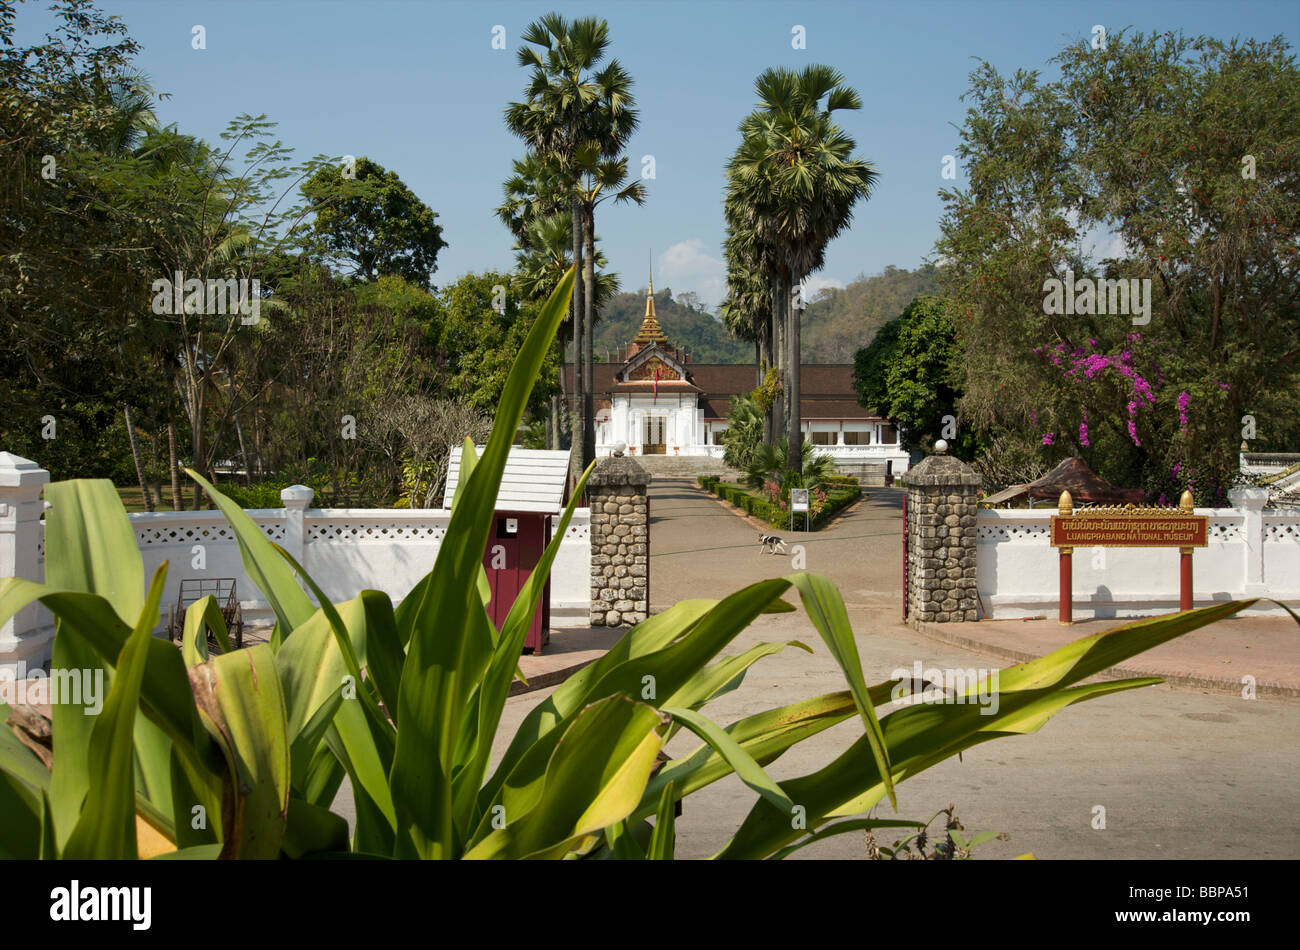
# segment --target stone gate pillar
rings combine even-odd
[[[926,458],[902,477],[908,496],[907,596],[909,621],[914,623],[975,621],[979,619],[976,556],[977,504],[981,477],[962,461],[946,454],[946,446],[941,440],[936,447],[939,453]]]
[[[594,626],[633,625],[645,619],[649,611],[649,544],[647,487],[652,476],[631,458],[616,454],[599,460],[587,483],[587,492],[590,508],[591,591],[589,623]]]

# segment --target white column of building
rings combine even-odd
[[[44,569],[40,551],[43,529],[40,519],[44,509],[41,493],[51,474],[32,461],[6,452],[0,452],[0,577],[15,577],[44,583]],[[25,608],[0,625],[0,663],[26,662],[28,666],[41,664],[49,657],[54,633],[53,620],[47,609],[35,603]]]
[[[1244,518],[1242,526],[1244,563],[1243,567],[1244,597],[1266,596],[1263,540],[1264,536],[1262,513],[1268,499],[1268,488],[1240,487],[1229,490],[1228,496],[1231,504],[1243,512]]]

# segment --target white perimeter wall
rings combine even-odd
[[[1300,510],[1253,508],[1196,509],[1196,514],[1209,516],[1208,547],[1193,550],[1193,593],[1195,605],[1260,596],[1276,598],[1295,608],[1300,604]],[[977,519],[977,582],[985,617],[1012,618],[1055,613],[1059,600],[1059,554],[1050,544],[1050,521],[1055,508],[1035,510],[980,510]],[[1179,609],[1179,553],[1177,548],[1075,547],[1072,560],[1074,617],[1080,619],[1150,615]],[[1248,613],[1282,613],[1276,605],[1262,603]]]
[[[381,590],[397,604],[432,568],[450,520],[450,511],[439,509],[400,511],[388,509],[305,509],[302,520],[303,568],[334,602],[355,598],[362,589]],[[129,515],[139,543],[147,578],[165,559],[170,563],[163,605],[176,603],[181,578],[236,577],[245,618],[271,617],[268,605],[244,572],[234,534],[218,512],[160,512]],[[576,509],[551,572],[552,623],[564,623],[566,616],[586,617],[590,599],[589,508]],[[291,509],[250,510],[246,512],[268,537],[296,555]],[[195,545],[203,545],[206,570],[194,569]],[[558,527],[559,517],[552,517],[552,530]]]

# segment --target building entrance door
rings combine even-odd
[[[644,422],[643,454],[647,455],[656,454],[666,454],[665,433],[665,425],[666,419],[662,417],[647,417]]]

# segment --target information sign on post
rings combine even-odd
[[[805,513],[806,526],[806,530],[810,530],[810,504],[809,499],[810,491],[807,489],[796,489],[791,489],[790,496],[791,526],[793,522],[793,515],[800,512]]]

